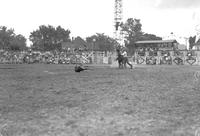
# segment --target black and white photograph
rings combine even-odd
[[[0,136],[200,136],[200,0],[0,0]]]

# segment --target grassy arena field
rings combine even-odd
[[[121,69],[105,67],[99,67],[91,66],[92,70],[86,71],[79,73],[75,73],[72,65],[55,65],[32,64],[28,65],[0,65],[0,136],[194,136],[200,134],[200,82],[194,76],[195,71],[200,71],[200,68],[193,66],[153,66],[137,67],[133,69]]]

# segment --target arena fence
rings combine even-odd
[[[57,64],[73,64],[77,63],[92,64],[117,64],[116,60],[117,54],[116,56],[116,52],[88,51],[84,51],[80,53],[64,52],[16,52],[6,51],[0,50],[0,63],[9,64],[20,64],[25,63],[29,64],[34,63]],[[160,51],[148,52],[150,51],[142,52],[137,52],[132,56],[129,57],[129,61],[137,65],[143,64],[148,65],[200,65],[200,51],[194,50],[190,51],[186,50],[172,51],[174,50],[169,50],[167,51]]]
[[[175,51],[174,50],[170,50],[166,51],[157,51],[151,52],[147,51],[142,53],[137,51],[133,57],[133,62],[135,62],[135,64],[139,64],[154,65],[200,65],[200,51],[194,50],[179,50]]]
[[[73,64],[77,63],[92,64],[92,63],[97,64],[111,64],[112,62],[111,58],[113,57],[112,52],[90,51],[81,51],[80,53],[70,52],[44,52],[34,51],[28,52],[30,51],[22,52],[16,52],[10,51],[0,50],[0,63],[3,64],[20,64],[25,63],[29,64],[36,63],[55,64]]]

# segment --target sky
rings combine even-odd
[[[0,26],[6,26],[9,28],[14,28],[16,34],[21,34],[28,38],[31,32],[38,29],[40,25],[45,25],[60,26],[71,31],[70,37],[82,36],[81,37],[85,38],[94,34],[99,33],[103,33],[112,37],[113,37],[114,25],[114,4],[115,0],[0,0],[1,5],[0,12]],[[174,36],[181,38],[188,38],[189,36],[193,36],[197,34],[196,27],[198,25],[198,30],[200,30],[200,0],[123,0],[123,21],[125,21],[129,18],[136,18],[141,20],[142,26],[142,31],[146,33],[150,33],[164,38]],[[173,35],[170,33],[173,32]]]

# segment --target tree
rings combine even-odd
[[[103,34],[104,33],[97,33],[96,35],[92,35],[92,36],[86,38],[86,42],[90,44],[93,44],[94,47],[93,48],[94,50],[109,51],[113,51],[114,49],[115,44],[116,46],[116,41],[112,38],[108,36]]]
[[[19,34],[20,35],[16,35],[13,39],[12,37],[10,48],[10,50],[16,50],[14,51],[19,50],[25,50],[26,48],[26,39],[23,35]]]
[[[189,39],[189,48],[192,49],[194,45],[196,40],[196,36],[192,36],[194,37],[190,36]]]
[[[22,35],[21,34],[17,35],[14,33],[14,29],[9,29],[5,26],[1,26],[0,29],[0,48],[6,50],[22,50],[26,48],[26,38]]]
[[[71,41],[70,38],[70,31],[68,30],[66,30],[60,26],[56,27],[56,28],[50,25],[46,26],[45,25],[41,25],[38,30],[31,32],[31,34],[29,38],[32,43],[33,43],[32,46],[33,49],[46,51],[55,50],[61,50],[61,43],[63,42],[67,42]]]
[[[142,28],[142,24],[141,24],[139,19],[136,19],[130,18],[124,23],[126,24],[121,25],[122,27],[122,31],[125,36],[126,41],[129,43],[134,43],[136,41],[140,40],[141,36],[143,35]]]
[[[135,50],[135,43],[136,41],[151,40],[162,40],[162,38],[160,37],[155,36],[157,35],[145,33],[142,30],[142,25],[140,21],[140,19],[136,19],[130,18],[121,26],[123,34],[125,35],[125,46],[130,50],[128,51],[132,54]]]
[[[148,40],[162,40],[162,38],[157,36],[153,34],[144,33],[141,37],[141,40],[145,40],[143,41]]]
[[[14,35],[14,30],[13,29],[9,29],[5,26],[1,26],[0,29],[0,43],[1,49],[8,49],[10,44],[11,39]]]

